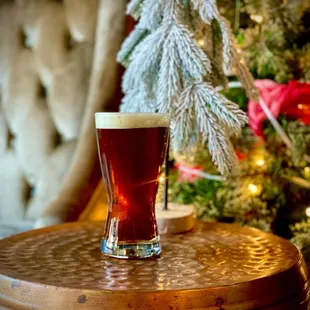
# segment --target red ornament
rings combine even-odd
[[[310,84],[306,83],[300,83],[297,81],[292,81],[287,84],[277,84],[276,82],[269,80],[256,80],[255,84],[259,91],[260,96],[271,111],[275,118],[282,114],[292,118],[296,119],[306,124],[310,124]],[[263,122],[266,118],[266,116],[260,105],[249,100],[248,108],[249,124],[256,135],[263,136]]]
[[[243,152],[242,152],[240,148],[237,148],[235,151],[235,153],[239,161],[245,160],[247,158],[247,154]]]

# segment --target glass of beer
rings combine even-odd
[[[155,202],[159,184],[159,180],[166,155],[169,136],[169,115],[153,113],[95,113],[98,150],[102,173],[108,197],[108,214],[104,234],[101,243],[101,251],[108,256],[119,258],[145,258],[159,255],[161,250],[155,215]]]

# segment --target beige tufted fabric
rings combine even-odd
[[[90,194],[90,187],[94,187],[100,176],[96,156],[93,113],[97,111],[110,110],[118,80],[118,67],[115,61],[116,54],[124,35],[124,21],[125,0],[0,0],[0,221],[10,221],[41,218],[39,226],[77,218]]]

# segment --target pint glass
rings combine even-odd
[[[158,187],[167,148],[169,133],[169,114],[125,113],[95,113],[98,150],[102,173],[108,197],[108,215],[101,244],[101,251],[108,256],[119,258],[145,258],[159,255],[161,251],[155,216],[155,204]]]

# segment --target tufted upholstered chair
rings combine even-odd
[[[117,86],[119,82],[119,68],[115,61],[117,51],[125,34],[125,0],[0,0],[0,223],[17,222],[21,220],[37,221],[35,226],[43,226],[77,219],[87,203],[100,178],[100,173],[97,158],[93,113],[97,111],[117,110]]]

